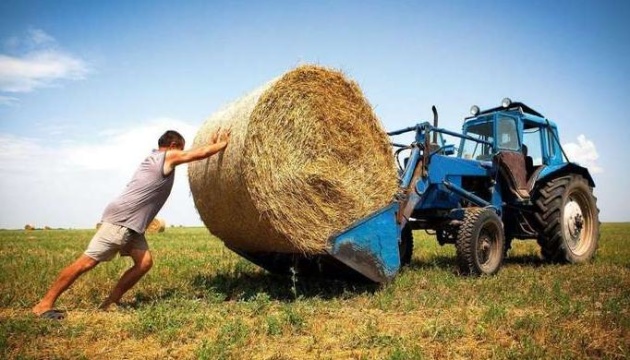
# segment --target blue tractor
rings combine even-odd
[[[413,249],[413,230],[422,229],[435,232],[439,244],[455,244],[459,274],[474,276],[497,274],[513,239],[537,239],[544,259],[553,262],[579,263],[590,261],[598,247],[599,229],[598,210],[592,189],[595,185],[587,169],[569,161],[560,144],[557,126],[528,105],[505,98],[500,106],[482,111],[476,105],[471,108],[472,115],[464,121],[462,134],[437,127],[437,111],[433,106],[433,124],[426,122],[388,133],[391,137],[410,132],[415,133],[415,140],[410,144],[392,143],[399,166],[400,182],[399,192],[388,205],[331,237],[325,254],[317,255],[289,254],[240,254],[270,271],[306,275],[322,273],[327,277],[350,273],[382,284],[393,279],[401,267],[410,263]],[[457,138],[460,145],[446,144],[444,135]]]

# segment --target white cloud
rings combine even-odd
[[[15,106],[19,103],[19,99],[15,97],[10,96],[6,96],[0,95],[0,106]]]
[[[86,61],[58,49],[55,39],[40,29],[31,29],[29,33],[29,37],[23,41],[13,38],[6,42],[10,47],[17,48],[20,43],[26,44],[25,49],[14,55],[0,54],[0,91],[13,93],[30,92],[38,88],[51,86],[62,80],[82,80],[90,71]]]
[[[16,57],[0,55],[0,90],[7,92],[30,92],[38,88],[54,85],[55,81],[64,79],[79,80],[84,78],[88,71],[86,64],[81,60],[57,51],[37,51],[39,52],[29,53],[22,57]]]
[[[102,131],[94,136],[96,143],[75,144],[62,150],[62,156],[68,165],[88,170],[113,170],[133,168],[146,155],[147,149],[157,148],[157,139],[167,130],[172,129],[181,133],[190,145],[196,129],[191,125],[178,120],[167,118],[157,118],[149,121],[142,125],[123,129],[111,129]]]
[[[28,222],[38,226],[91,228],[99,219],[102,211],[109,201],[121,192],[137,166],[151,150],[157,148],[157,140],[165,130],[172,129],[180,132],[186,139],[189,148],[196,132],[196,127],[184,121],[166,118],[159,118],[126,128],[101,131],[90,136],[91,141],[64,143],[52,138],[49,144],[38,138],[20,137],[9,134],[0,134],[0,228],[19,228]],[[199,217],[194,207],[188,184],[186,166],[177,168],[176,181],[169,200],[160,214],[170,224],[200,225]]]
[[[28,30],[29,35],[28,40],[30,40],[33,44],[37,45],[46,44],[52,44],[56,43],[56,40],[51,36],[42,30],[40,29],[38,29],[32,28]]]
[[[582,134],[577,137],[577,143],[569,143],[562,145],[570,161],[575,162],[589,169],[593,173],[601,173],[605,170],[598,165],[598,161],[599,156],[595,145],[592,141],[587,139],[585,135]]]
[[[95,134],[85,136],[94,140],[90,142],[58,142],[53,146],[44,144],[42,140],[36,138],[20,137],[9,134],[0,134],[0,171],[29,171],[37,174],[43,169],[50,171],[102,170],[120,171],[136,165],[149,150],[157,148],[157,140],[165,131],[171,129],[180,132],[187,140],[189,146],[195,134],[196,128],[190,124],[180,120],[168,118],[156,118],[137,125],[124,128],[103,130]],[[58,136],[63,137],[62,132]]]
[[[36,139],[18,137],[8,134],[0,134],[0,172],[9,174],[12,173],[19,173],[32,170],[31,165],[34,160],[41,159],[41,157],[45,151]]]

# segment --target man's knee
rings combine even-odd
[[[96,260],[84,254],[75,261],[73,265],[74,269],[80,273],[83,273],[90,270],[100,263]]]
[[[134,260],[134,266],[140,270],[145,273],[149,271],[153,267],[153,262],[152,257],[149,251],[141,250],[134,251],[133,250],[131,254]]]
[[[153,265],[153,261],[151,256],[148,256],[143,259],[140,265],[141,270],[145,272],[147,272],[151,269]]]

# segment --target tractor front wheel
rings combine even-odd
[[[498,272],[503,260],[505,243],[503,225],[501,220],[493,210],[481,208],[470,208],[465,210],[464,220],[459,230],[456,242],[456,248],[458,263],[460,271],[463,275],[479,276],[482,275],[492,275]]]

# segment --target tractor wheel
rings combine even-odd
[[[588,262],[594,255],[598,245],[599,235],[599,227],[598,210],[593,192],[586,179],[578,175],[567,175],[551,180],[542,187],[535,198],[535,204],[537,209],[536,218],[540,227],[538,242],[541,247],[541,252],[544,259],[551,262],[570,263]]]
[[[478,208],[470,208],[465,210],[463,223],[460,227],[455,245],[460,272],[464,275],[478,276],[483,275],[491,275],[497,273],[502,263],[504,256],[504,231],[502,221],[494,211],[490,209]]]
[[[413,235],[412,230],[408,224],[402,229],[401,236],[401,241],[399,245],[399,252],[401,267],[408,266],[411,262],[412,255],[413,251]]]

